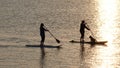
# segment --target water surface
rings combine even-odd
[[[120,66],[120,45],[119,47],[120,41],[119,42],[120,36],[120,29],[119,31],[120,25],[120,10],[119,5],[120,7],[120,1],[118,0],[65,0],[0,0],[0,68],[119,68]],[[39,45],[40,40],[39,33],[39,27],[40,23],[44,23],[48,29],[52,32],[55,37],[61,41],[62,47],[61,49],[53,48],[29,48],[24,46],[27,45]],[[107,46],[103,45],[96,45],[92,46],[88,44],[78,44],[80,43],[73,44],[68,42],[71,40],[79,40],[80,36],[79,29],[81,21],[81,20],[85,20],[89,27],[93,33],[95,38],[100,41],[108,41]],[[46,33],[46,39],[45,44],[48,45],[54,46],[59,45],[54,39],[47,31]],[[91,32],[86,30],[85,37],[85,41],[89,41],[89,36],[92,35]]]

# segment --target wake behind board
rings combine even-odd
[[[89,42],[85,41],[84,42],[82,41],[78,41],[72,40],[68,42],[75,43],[82,43],[86,44],[84,43],[89,44],[104,44],[108,42],[106,41],[99,41],[95,42],[87,41]]]
[[[62,46],[60,45],[55,46],[49,45],[42,45],[44,46],[36,45],[26,45],[26,47],[39,47],[43,48],[41,47],[48,48],[60,48]]]

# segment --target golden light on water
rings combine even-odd
[[[115,22],[116,24],[115,20],[117,13],[117,3],[116,5],[117,1],[118,0],[99,0],[98,5],[99,5],[98,8],[99,16],[98,14],[99,18],[99,19],[102,24],[99,23],[100,27],[99,29],[101,30],[99,30],[101,35],[104,39],[108,41],[108,43],[111,43],[114,39],[114,35],[113,34],[115,31],[115,24],[116,26]]]
[[[107,45],[109,45],[105,48],[103,48],[98,51],[99,53],[99,55],[97,57],[102,59],[102,62],[100,66],[97,67],[100,68],[114,68],[113,64],[117,62],[113,61],[115,60],[114,57],[113,57],[116,50],[115,46],[112,45],[114,44],[112,44],[115,39],[115,35],[114,37],[116,30],[116,21],[115,21],[117,14],[117,0],[99,0],[98,3],[98,13],[99,11],[98,16],[98,18],[100,22],[99,24],[98,22],[99,28],[99,32],[97,33],[101,35],[99,36],[101,36],[103,40],[107,40],[108,41]]]

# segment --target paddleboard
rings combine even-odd
[[[55,46],[51,45],[42,45],[44,46],[36,45],[26,45],[26,47],[39,47],[50,48],[60,48],[62,46],[60,45]]]
[[[97,42],[86,41],[82,42],[84,41],[78,41],[72,40],[68,42],[75,43],[80,43],[93,44],[104,44],[108,42],[106,41],[95,41]]]

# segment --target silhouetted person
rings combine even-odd
[[[83,19],[80,25],[80,30],[81,36],[80,41],[84,41],[84,38],[85,28],[88,30],[90,30],[86,25],[85,21]]]
[[[41,44],[39,45],[44,45],[45,37],[45,31],[48,31],[45,27],[43,23],[41,23],[40,28],[40,32],[41,40]]]

